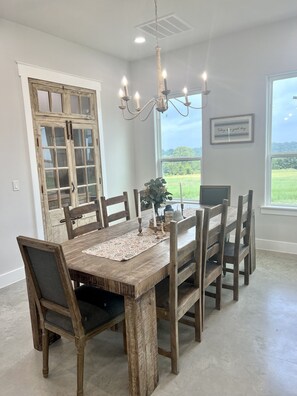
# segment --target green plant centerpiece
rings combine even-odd
[[[143,195],[141,201],[145,208],[151,207],[153,202],[154,205],[156,216],[159,217],[158,211],[161,205],[165,204],[167,200],[172,200],[172,193],[168,192],[166,186],[166,182],[163,177],[159,177],[155,179],[152,179],[144,184],[145,190]]]

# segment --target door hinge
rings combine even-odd
[[[70,131],[70,139],[73,140],[73,132],[72,121],[69,121]]]
[[[39,146],[39,140],[37,136],[36,140],[36,144],[38,148]]]
[[[65,123],[66,123],[66,130],[67,140],[69,140],[70,136],[68,123],[67,119]]]
[[[43,195],[44,192],[43,185],[41,185],[41,192]]]

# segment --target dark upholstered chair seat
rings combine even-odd
[[[86,334],[98,327],[110,321],[119,315],[124,313],[124,302],[123,297],[94,287],[84,285],[77,288],[75,292],[82,319],[82,324]],[[58,326],[71,333],[74,334],[74,332],[71,319],[60,314],[49,310],[46,314],[45,317],[46,322]]]

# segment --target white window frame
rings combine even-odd
[[[156,177],[163,176],[162,171],[162,161],[169,162],[194,161],[200,161],[201,169],[200,174],[201,172],[201,182],[202,180],[202,164],[203,152],[201,157],[174,157],[174,159],[171,157],[166,158],[166,157],[162,158],[161,130],[161,117],[160,113],[156,110],[154,119],[155,125],[154,124],[155,136],[156,147],[155,154],[156,168],[157,172]],[[188,95],[196,95],[201,94],[201,103],[203,106],[203,95],[199,92],[195,91],[191,91]],[[169,97],[174,100],[175,97],[181,97],[181,94],[174,94]],[[186,202],[198,202],[198,198],[197,200],[183,200]],[[189,108],[189,112],[197,110]],[[201,129],[201,139],[203,138],[203,134]],[[203,117],[203,113],[201,111],[201,117]],[[203,126],[203,121],[202,124]],[[203,143],[202,146],[203,148]],[[174,203],[174,198],[173,201]]]
[[[265,185],[265,205],[261,209],[262,214],[286,215],[291,216],[297,216],[297,205],[293,206],[287,205],[275,205],[271,203],[271,179],[272,175],[271,164],[272,158],[276,156],[278,157],[281,155],[272,154],[271,150],[272,146],[272,106],[273,82],[277,80],[290,78],[297,77],[297,71],[291,72],[278,74],[267,77],[267,81],[266,100],[266,161],[265,178],[266,176]],[[292,154],[283,154],[280,156],[288,157]]]

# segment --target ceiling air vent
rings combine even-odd
[[[156,31],[156,25],[155,20],[152,20],[143,24],[136,26],[137,29],[154,37],[158,37],[159,40],[164,38],[173,36],[177,34],[192,30],[192,27],[185,22],[174,14],[169,15],[164,17],[158,17],[158,31]]]

